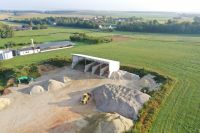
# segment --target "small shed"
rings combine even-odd
[[[91,72],[93,74],[100,76],[107,77],[109,78],[113,72],[115,72],[119,70],[120,68],[120,63],[121,62],[112,60],[101,58],[80,54],[73,54],[72,57],[72,68],[74,69],[76,68],[81,70],[85,72]]]
[[[13,58],[13,51],[11,50],[0,50],[0,60],[4,60]]]

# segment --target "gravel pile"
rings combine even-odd
[[[61,82],[54,80],[49,80],[48,89],[48,91],[55,91],[65,87],[65,84]]]
[[[0,98],[0,110],[2,110],[11,104],[11,103],[10,99],[6,98]]]
[[[52,80],[55,80],[63,83],[67,83],[71,81],[72,80],[68,77],[64,76],[56,76],[58,77],[53,77]]]
[[[143,77],[139,80],[139,87],[142,88],[147,88],[149,92],[150,91],[154,91],[159,89],[161,85],[161,83],[158,83],[154,80],[155,76],[149,74]]]
[[[110,78],[114,80],[138,80],[141,78],[137,75],[132,73],[130,73],[126,71],[120,70],[116,72],[113,72]]]
[[[44,88],[42,86],[36,85],[31,89],[30,94],[31,95],[39,94],[44,92]]]
[[[116,112],[125,117],[135,120],[137,120],[138,116],[138,111],[142,108],[143,104],[149,100],[150,96],[137,90],[128,88],[122,86],[107,84],[108,85],[103,85],[99,87],[96,88],[92,91],[93,97],[95,101],[97,109],[98,109],[104,112]]]
[[[159,89],[161,85],[161,83],[157,83],[154,78],[156,77],[150,74],[146,75],[145,76],[141,78],[137,75],[132,73],[126,72],[128,71],[119,70],[119,71],[112,73],[111,77],[110,78],[114,80],[118,80],[123,81],[128,85],[125,86],[130,86],[136,89],[141,90],[145,88],[145,89],[149,89],[146,91],[151,92],[149,91],[154,91]]]
[[[112,113],[101,113],[96,115],[95,115],[90,118],[89,117],[89,122],[88,126],[87,126],[81,130],[81,133],[122,133],[130,130],[133,125],[133,121],[122,116],[116,113],[110,114]]]

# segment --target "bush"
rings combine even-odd
[[[168,78],[164,76],[159,74],[159,73],[154,72],[145,70],[144,68],[140,69],[135,68],[128,66],[121,66],[120,68],[123,70],[136,74],[140,76],[141,77],[142,77],[148,74],[151,74],[155,76],[154,80],[158,83],[165,83],[165,82],[167,79]]]
[[[5,86],[6,88],[7,82],[10,78],[15,77],[15,71],[13,69],[7,68],[0,68],[0,90],[2,90],[4,89]]]
[[[43,25],[37,24],[38,25],[33,25],[32,28],[33,30],[46,29],[49,27],[47,25]]]
[[[41,62],[37,64],[33,64],[24,66],[18,66],[18,67],[14,69],[6,68],[0,68],[0,90],[4,90],[7,86],[7,81],[12,78],[16,79],[17,78],[21,76],[26,76],[34,78],[36,78],[42,75],[40,75],[40,74],[37,66],[43,64],[47,64],[52,65],[58,67],[62,67],[70,64],[71,62],[71,60],[67,58],[68,59],[64,58],[51,58],[53,59],[49,59]],[[1,66],[1,61],[0,64]]]
[[[4,48],[7,48],[5,49],[10,48],[11,48],[15,46],[16,46],[15,42],[9,42],[4,44]]]
[[[24,76],[28,76],[33,78],[37,78],[37,77],[41,76],[38,70],[38,68],[36,64],[30,64],[32,65],[23,66],[19,66],[16,70],[15,68],[16,77]]]
[[[12,29],[7,25],[5,25],[3,24],[0,28],[0,38],[10,38],[14,36],[14,33]]]
[[[53,58],[40,62],[40,64],[47,64],[58,67],[63,67],[71,63],[71,59],[61,58]]]

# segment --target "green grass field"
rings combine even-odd
[[[151,133],[200,133],[200,36],[190,35],[179,35],[157,34],[148,34],[119,32],[111,33],[98,33],[92,32],[91,35],[106,36],[115,34],[120,35],[126,35],[130,39],[122,39],[109,44],[89,45],[78,45],[74,48],[39,54],[18,57],[10,60],[4,61],[2,66],[9,67],[14,67],[27,64],[34,63],[50,58],[57,57],[66,57],[70,58],[72,53],[79,53],[103,57],[120,61],[124,65],[130,65],[148,69],[167,75],[174,77],[178,82],[164,104],[162,104],[161,109],[156,118],[150,130]],[[78,31],[79,32],[91,32],[90,30],[68,29],[61,29],[51,28],[40,32],[36,31],[31,31],[17,32],[15,38],[11,39],[6,39],[7,41],[11,40],[24,41],[29,41],[31,37],[38,41],[51,41],[68,38],[69,33]],[[6,40],[0,40],[1,46]],[[49,34],[54,33],[56,34]]]
[[[69,40],[69,36],[74,33],[77,32],[85,32],[89,35],[96,36],[104,36],[107,34],[97,33],[93,34],[93,31],[91,30],[78,29],[66,28],[61,28],[63,27],[58,28],[52,27],[47,28],[49,29],[35,30],[19,31],[15,31],[14,33],[14,37],[12,38],[1,39],[0,42],[0,46],[4,46],[5,43],[11,42],[15,42],[16,44],[21,43],[31,43],[31,39],[34,39],[35,42],[40,42],[38,43],[53,41],[60,41]]]

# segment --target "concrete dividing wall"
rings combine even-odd
[[[72,63],[72,68],[76,68],[75,67],[80,61],[84,59],[84,58],[79,57],[75,56],[73,56]]]
[[[100,69],[101,64],[99,64],[97,65],[92,67],[92,74],[96,74],[94,73],[99,69]]]
[[[118,62],[113,62],[109,64],[109,73],[108,78],[109,76],[109,79],[113,72],[114,72],[118,71],[120,68],[120,63]]]
[[[107,72],[109,71],[109,66],[106,66],[100,70],[100,76],[102,76]]]
[[[85,66],[85,68],[84,72],[88,72],[91,68],[92,70],[92,68],[96,63],[97,62],[93,62]]]
[[[95,74],[101,76],[105,76],[109,78],[110,78],[110,77],[113,72],[117,72],[119,70],[120,66],[120,62],[118,61],[111,60],[95,57],[86,55],[78,54],[73,54],[72,57],[72,68],[75,68],[78,63],[82,61],[85,61],[83,68],[81,70],[85,71],[83,72],[88,72],[92,70],[92,74]],[[90,64],[87,64],[88,60]]]

